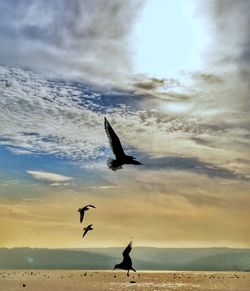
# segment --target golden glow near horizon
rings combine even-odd
[[[5,200],[1,201],[0,221],[1,235],[1,247],[13,247],[22,246],[60,248],[100,247],[119,246],[132,237],[136,246],[175,247],[211,247],[215,246],[250,247],[250,236],[247,230],[249,226],[249,207],[248,186],[241,183],[229,184],[223,183],[223,179],[200,177],[196,174],[157,172],[151,171],[146,174],[133,172],[133,173],[141,183],[136,183],[129,173],[125,169],[122,180],[118,177],[120,185],[109,189],[103,187],[89,188],[76,191],[70,190],[55,190],[45,186],[42,191],[44,195],[42,199],[26,199],[16,202]],[[79,222],[77,207],[91,202],[97,207],[86,214],[84,224],[93,223],[95,229],[83,240],[81,236],[82,226]],[[148,184],[143,187],[142,180],[147,180]],[[117,178],[112,178],[114,182]]]

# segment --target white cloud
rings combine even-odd
[[[7,147],[9,151],[17,155],[27,155],[32,154],[32,152],[27,150],[19,149],[17,148]]]
[[[102,91],[96,91],[88,85],[81,83],[75,83],[49,79],[37,74],[15,68],[9,68],[0,66],[0,113],[1,117],[0,144],[14,149],[14,153],[48,154],[61,157],[66,157],[72,160],[85,161],[81,166],[87,169],[107,167],[103,159],[112,155],[103,126],[103,115],[106,115],[119,136],[127,152],[134,148],[151,156],[180,156],[193,157],[222,167],[234,159],[243,160],[248,160],[249,139],[244,124],[245,120],[240,118],[218,114],[209,116],[199,97],[190,95],[190,101],[179,101],[180,96],[176,96],[176,102],[192,102],[195,110],[181,115],[165,111],[163,104],[170,102],[148,96],[143,98],[138,108],[134,105],[141,96],[131,95],[125,95],[121,92],[113,99],[115,104],[118,97],[122,106],[113,106],[109,99],[105,104],[109,91]],[[244,174],[248,174],[250,170],[244,168]],[[224,108],[218,107],[219,113]]]
[[[45,181],[46,182],[51,183],[52,186],[56,186],[61,185],[61,182],[64,182],[69,181],[73,179],[73,177],[64,176],[62,175],[49,172],[35,171],[30,171],[30,170],[26,172],[31,175],[34,179],[41,181]]]
[[[59,186],[67,186],[70,184],[68,183],[51,183],[50,186],[54,186],[52,187]]]
[[[18,154],[32,152],[48,153],[60,156],[67,156],[73,159],[96,157],[100,153],[99,147],[102,143],[100,137],[103,130],[103,117],[87,108],[93,105],[91,99],[96,97],[90,93],[85,95],[84,88],[75,87],[69,84],[49,80],[41,76],[19,69],[9,69],[6,67],[0,67],[0,91],[1,97],[0,102],[1,126],[1,139],[0,144],[8,145],[11,150]]]

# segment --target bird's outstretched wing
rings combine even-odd
[[[84,216],[84,211],[81,211],[80,214],[80,223],[82,223]]]
[[[84,207],[89,207],[96,208],[94,205],[87,205]]]
[[[88,228],[84,228],[83,230],[84,230],[83,236],[81,237],[84,237],[89,230]]]
[[[116,157],[116,159],[120,159],[118,158],[121,157],[125,155],[124,151],[123,150],[122,146],[118,137],[106,118],[105,116],[104,119],[104,127],[109,140],[109,143],[113,152]]]
[[[129,253],[131,252],[132,248],[132,241],[130,241],[130,242],[123,252],[123,255],[124,259],[128,257],[129,257]]]

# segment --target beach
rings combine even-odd
[[[59,290],[72,291],[84,290],[88,291],[126,290],[150,290],[154,291],[161,290],[214,290],[227,291],[231,290],[240,291],[248,291],[250,284],[250,273],[246,272],[182,272],[168,271],[164,272],[146,271],[139,271],[136,273],[131,273],[129,277],[126,276],[126,272],[109,271],[77,270],[0,270],[0,291],[28,290],[37,291],[48,290],[55,291]]]

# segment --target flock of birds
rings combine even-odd
[[[139,165],[143,164],[139,162],[132,156],[126,155],[123,149],[119,138],[111,126],[106,118],[104,118],[104,126],[109,142],[111,148],[116,159],[108,159],[107,162],[108,167],[113,171],[121,169],[123,165],[128,164]],[[114,266],[113,270],[120,269],[127,270],[127,276],[129,276],[129,271],[132,270],[136,272],[132,265],[132,261],[130,255],[129,255],[132,249],[132,240],[130,242],[123,252],[123,261],[120,263]],[[91,208],[96,208],[95,206],[90,204],[78,209],[80,216],[80,223],[82,223],[86,211],[87,211]],[[93,224],[89,224],[89,225],[83,228],[83,233],[82,237],[84,238],[87,233],[91,230],[93,230]]]

